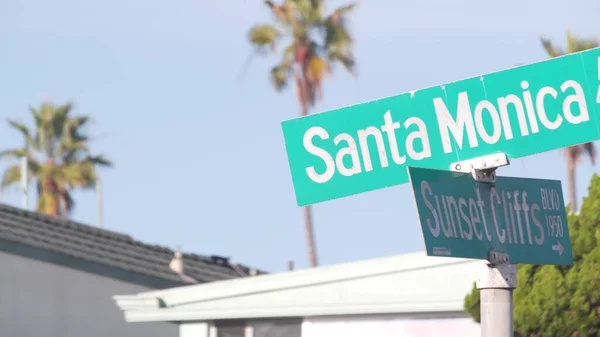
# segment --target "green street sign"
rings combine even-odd
[[[582,52],[455,82],[283,122],[282,127],[298,206],[311,204],[409,182],[405,166],[447,169],[451,163],[498,152],[504,152],[512,159],[600,139],[600,48]]]
[[[567,220],[560,181],[509,177],[497,177],[494,184],[476,182],[470,174],[422,168],[409,167],[408,171],[413,190],[428,255],[482,259],[487,259],[490,250],[507,253],[511,263],[573,265],[573,260],[567,225]]]

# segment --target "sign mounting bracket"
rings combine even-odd
[[[516,286],[516,265],[510,262],[508,254],[504,252],[499,252],[492,248],[488,253],[488,259],[484,264],[481,275],[476,282],[476,286],[481,292],[481,316],[482,336],[487,337],[497,336],[506,337],[513,335],[513,290]],[[471,174],[474,180],[481,183],[496,184],[496,168],[509,165],[508,156],[504,153],[493,154],[453,163],[449,166],[451,171]]]
[[[483,156],[467,160],[452,163],[450,166],[451,171],[466,173],[470,173],[475,181],[483,183],[495,183],[496,179],[496,169],[499,167],[506,166],[510,164],[508,157],[505,153],[497,153],[489,155]]]

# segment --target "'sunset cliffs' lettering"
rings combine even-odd
[[[540,207],[537,203],[529,203],[527,199],[528,195],[526,191],[513,190],[507,191],[499,191],[492,187],[489,194],[489,200],[482,199],[479,189],[476,190],[476,198],[467,198],[443,195],[437,195],[427,181],[422,181],[420,187],[421,196],[427,208],[432,214],[425,221],[432,236],[437,237],[441,235],[447,238],[486,241],[491,242],[494,236],[501,243],[528,245],[536,244],[542,246],[545,239],[544,227],[539,219]],[[491,211],[492,224],[486,220],[485,210],[488,206]]]
[[[441,97],[432,100],[439,128],[444,153],[453,152],[453,141],[459,149],[463,148],[465,133],[469,148],[475,148],[481,145],[480,140],[487,144],[494,145],[501,139],[509,140],[514,138],[517,133],[523,137],[540,132],[540,127],[550,130],[557,130],[565,122],[574,125],[590,121],[583,88],[577,81],[567,80],[560,87],[560,92],[550,86],[542,87],[533,98],[527,81],[521,81],[522,97],[512,94],[497,99],[495,103],[485,100],[478,102],[472,111],[467,92],[458,93],[455,120]],[[337,172],[347,177],[374,170],[374,164],[384,169],[390,165],[390,159],[396,165],[404,165],[408,157],[416,162],[432,156],[427,126],[419,117],[411,116],[402,123],[393,120],[389,109],[383,116],[383,123],[380,127],[370,126],[357,131],[355,135],[341,133],[332,138],[337,152],[333,155],[315,144],[315,138],[325,141],[330,140],[331,136],[326,129],[315,125],[306,131],[303,138],[303,144],[306,151],[322,160],[325,167],[324,171],[318,172],[314,166],[307,167],[306,172],[309,178],[316,183],[327,183]],[[545,102],[551,99],[557,100],[562,98],[562,112],[552,118],[546,113]],[[370,141],[375,143],[379,159],[378,163],[373,162]],[[509,107],[516,116],[516,123],[511,124],[509,116]],[[483,121],[486,114],[491,118],[491,124],[485,125]],[[404,138],[398,137],[397,130],[403,129]],[[578,109],[578,114],[574,114],[574,104]],[[388,159],[388,152],[392,155]]]

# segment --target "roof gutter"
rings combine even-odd
[[[296,317],[316,317],[370,315],[387,315],[392,314],[410,318],[443,318],[468,317],[462,308],[463,303],[455,303],[420,304],[414,303],[391,303],[385,304],[379,303],[356,305],[345,305],[325,306],[315,305],[298,307],[294,306],[276,307],[216,308],[166,308],[142,309],[138,307],[134,310],[124,310],[125,322],[172,322],[195,321],[208,321],[220,319],[250,319]]]

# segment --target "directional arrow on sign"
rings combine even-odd
[[[564,247],[558,240],[556,245],[552,245],[552,249],[553,251],[557,251],[559,256],[563,255]]]

